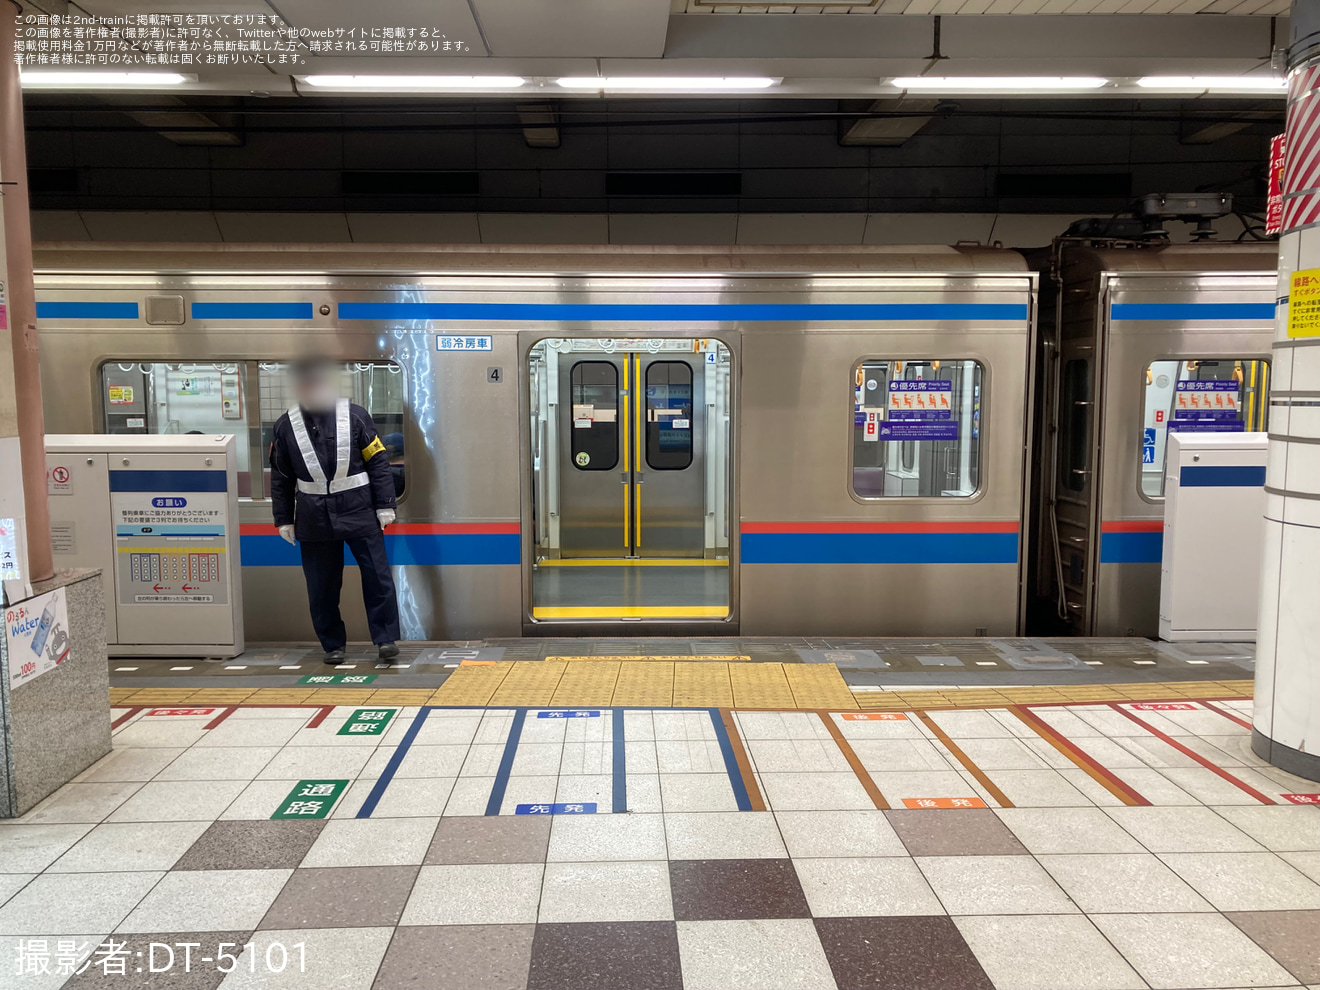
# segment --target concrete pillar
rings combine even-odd
[[[27,555],[27,580],[46,580],[53,575],[45,474],[44,425],[38,357],[32,251],[21,87],[18,68],[14,60],[15,15],[7,4],[0,13],[0,214],[3,226],[3,263],[0,267],[5,318],[0,324],[0,340],[7,357],[0,360],[0,395],[13,397],[0,400],[0,467],[9,466],[2,474],[12,474],[12,438],[17,437],[20,458]],[[11,506],[19,499],[16,492],[9,492],[5,502]]]
[[[1287,162],[1284,175],[1283,233],[1280,242],[1278,308],[1269,419],[1270,434],[1252,744],[1256,754],[1292,774],[1320,781],[1320,335],[1301,324],[1304,297],[1320,284],[1320,0],[1295,0],[1292,8],[1287,127]],[[1312,272],[1317,280],[1310,289],[1293,281],[1305,279]]]

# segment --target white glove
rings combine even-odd
[[[279,535],[287,542],[293,546],[296,542],[294,535],[294,525],[283,525],[278,527]]]
[[[392,509],[380,509],[375,511],[380,525],[383,531],[388,525],[393,524],[396,520],[396,512]]]

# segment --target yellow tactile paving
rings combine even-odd
[[[491,698],[490,704],[509,706],[548,706],[568,664],[536,661],[519,661],[507,664],[509,671]]]
[[[674,663],[674,686],[672,703],[674,707],[733,707],[733,693],[729,677],[730,665],[720,663],[697,662]]]
[[[1181,698],[1251,697],[1252,681],[1213,682],[1184,681],[1019,687],[991,689],[973,688],[934,690],[858,691],[853,693],[858,706],[865,710],[964,708],[1000,707],[1006,704],[1088,704]]]
[[[372,697],[376,692],[370,688],[356,688],[352,689],[338,688],[321,688],[314,696],[312,703],[319,705],[352,706],[367,704],[371,703]]]
[[[885,691],[851,691],[834,664],[732,663],[710,659],[674,661],[656,657],[620,659],[592,656],[593,663],[558,661],[521,661],[457,667],[439,689],[423,688],[295,686],[257,689],[246,687],[111,688],[111,703],[117,707],[161,707],[181,705],[353,705],[530,706],[720,707],[745,709],[862,710],[934,710],[954,708],[998,708],[1018,704],[1102,704],[1118,702],[1251,697],[1253,685],[1250,680],[1151,682],[954,688],[902,687]]]
[[[418,689],[379,689],[370,694],[369,703],[373,705],[390,705],[419,706],[428,704],[434,691],[428,687]]]
[[[674,663],[647,663],[633,664],[621,664],[613,695],[612,703],[617,706],[640,707],[669,707],[673,706],[674,680]]]
[[[177,688],[151,688],[137,690],[122,700],[126,703],[132,705],[177,704],[196,694],[198,689],[194,688],[183,689]]]
[[[664,663],[701,661],[706,662],[751,662],[752,658],[747,655],[700,655],[684,654],[682,655],[579,655],[565,656],[553,655],[545,657],[546,661],[569,662],[596,661],[601,662],[655,662]]]
[[[1113,686],[1118,695],[1126,699],[1142,700],[1168,698],[1172,693],[1176,696],[1180,696],[1182,692],[1180,688],[1172,692],[1168,685],[1153,683],[1151,684],[1117,684]]]
[[[553,706],[609,706],[613,701],[621,663],[606,663],[567,665],[550,701]]]
[[[1041,688],[1018,687],[1002,689],[999,693],[1014,704],[1049,702],[1060,702],[1069,700],[1064,694],[1054,688]]]
[[[276,705],[283,704],[300,705],[311,700],[317,692],[317,688],[307,687],[275,688],[259,689],[250,698],[246,699],[246,704]]]
[[[733,665],[728,668],[729,679],[733,690],[734,708],[783,708],[796,707],[797,703],[784,674],[784,665],[780,663],[759,663],[748,665]]]
[[[865,710],[887,710],[902,707],[901,701],[898,695],[892,692],[868,691],[853,692],[854,700],[858,708]]]
[[[1221,697],[1237,693],[1222,683],[1189,682],[1180,686],[1179,695],[1190,698],[1208,698]]]
[[[782,668],[797,706],[806,709],[831,710],[849,710],[858,708],[848,687],[834,664],[783,664]]]
[[[477,666],[460,666],[451,673],[444,683],[431,697],[429,703],[435,705],[470,706],[483,706],[487,704],[514,664],[496,664]]]

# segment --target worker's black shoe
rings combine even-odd
[[[342,649],[336,649],[326,653],[324,657],[324,663],[331,665],[338,665],[344,662],[346,658],[346,652]]]
[[[378,654],[378,659],[380,662],[387,663],[398,657],[400,651],[397,645],[393,642],[380,644]]]

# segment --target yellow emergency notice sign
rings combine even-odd
[[[1287,336],[1291,338],[1320,336],[1320,269],[1298,270],[1292,274],[1290,282]]]

